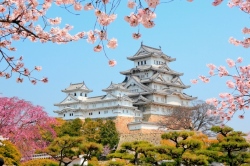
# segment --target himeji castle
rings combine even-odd
[[[120,133],[129,133],[135,131],[147,131],[159,129],[158,123],[160,118],[169,114],[170,110],[177,106],[180,107],[190,108],[190,102],[196,98],[184,93],[183,90],[190,87],[183,83],[180,78],[183,74],[169,68],[168,64],[176,60],[176,59],[164,54],[160,48],[154,48],[141,44],[141,46],[135,55],[126,58],[134,62],[134,68],[120,72],[125,78],[123,82],[115,84],[116,83],[111,83],[108,87],[102,90],[107,94],[99,96],[89,97],[89,95],[92,91],[84,82],[71,84],[66,89],[62,90],[66,95],[66,99],[54,105],[58,107],[58,110],[54,111],[60,117],[66,120],[78,118],[83,120],[87,118],[96,119],[101,118],[108,119],[112,119],[115,121],[117,128]]]

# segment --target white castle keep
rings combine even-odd
[[[160,49],[151,47],[141,44],[141,46],[135,55],[126,58],[134,62],[134,68],[120,72],[122,74],[126,76],[123,82],[116,84],[111,82],[109,86],[102,90],[107,94],[100,96],[88,97],[89,93],[92,92],[85,84],[84,82],[81,83],[71,84],[65,89],[61,91],[66,93],[66,98],[54,106],[58,106],[58,110],[54,111],[60,117],[66,120],[78,118],[82,119],[89,118],[93,119],[102,118],[108,119],[109,118],[116,120],[116,125],[122,125],[118,123],[127,123],[122,127],[126,127],[119,132],[128,132],[133,130],[152,129],[157,129],[157,125],[158,117],[164,116],[168,115],[171,109],[177,106],[190,107],[189,102],[197,98],[183,93],[183,90],[191,86],[184,85],[180,78],[183,74],[175,71],[169,68],[168,64],[176,59],[164,54]]]

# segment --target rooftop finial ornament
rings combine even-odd
[[[159,46],[159,47],[161,51],[161,46]]]
[[[141,45],[143,45],[143,41],[141,41]]]

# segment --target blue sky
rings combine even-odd
[[[169,3],[161,4],[156,11],[157,17],[155,21],[156,26],[151,29],[146,29],[141,26],[140,31],[143,37],[139,40],[132,40],[132,33],[137,32],[137,28],[130,27],[123,19],[125,15],[129,15],[132,11],[125,6],[127,1],[123,1],[117,11],[118,17],[109,27],[108,38],[114,37],[118,39],[118,47],[114,50],[106,49],[108,56],[117,61],[117,66],[112,68],[107,65],[107,60],[103,53],[97,53],[93,52],[94,45],[88,44],[86,40],[60,45],[49,43],[44,44],[38,43],[32,43],[28,41],[15,43],[17,50],[13,55],[18,56],[23,54],[25,66],[32,68],[36,65],[41,65],[44,69],[38,73],[34,73],[35,77],[41,78],[45,76],[49,78],[49,83],[45,84],[39,83],[34,86],[26,79],[21,85],[15,82],[16,76],[7,80],[3,78],[0,79],[0,91],[1,95],[10,97],[15,96],[30,101],[34,104],[43,106],[48,113],[52,116],[56,116],[52,111],[58,109],[52,105],[63,100],[66,95],[60,91],[67,87],[71,83],[76,83],[84,81],[89,88],[93,90],[91,96],[104,94],[103,89],[109,86],[110,82],[118,83],[124,80],[124,76],[118,72],[131,68],[133,65],[132,61],[127,60],[126,57],[134,55],[139,48],[142,41],[146,45],[154,47],[161,47],[164,53],[177,59],[176,61],[171,63],[170,67],[176,71],[185,73],[181,78],[185,84],[191,85],[190,79],[197,78],[199,74],[207,75],[208,71],[206,64],[213,63],[216,65],[226,65],[226,58],[237,59],[240,55],[244,60],[244,64],[249,64],[250,59],[249,54],[249,50],[241,47],[236,47],[228,43],[228,38],[232,36],[242,40],[244,36],[241,31],[245,26],[249,27],[249,16],[236,8],[230,9],[225,2],[216,7],[211,6],[212,1],[195,1],[190,3],[183,0],[179,0]],[[94,28],[93,11],[83,11],[78,15],[73,15],[60,8],[54,8],[48,14],[52,17],[61,16],[63,19],[62,25],[68,23],[74,26],[73,33],[81,30],[88,31]],[[217,97],[220,92],[231,92],[224,84],[229,79],[223,79],[213,78],[210,84],[203,84],[193,85],[184,92],[203,100],[213,97]],[[249,127],[250,113],[246,112],[244,120],[240,120],[236,117],[228,124],[237,130],[250,131]]]

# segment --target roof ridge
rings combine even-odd
[[[142,44],[141,43],[142,48],[144,46],[150,48],[162,51],[161,48],[157,48],[149,46]]]

